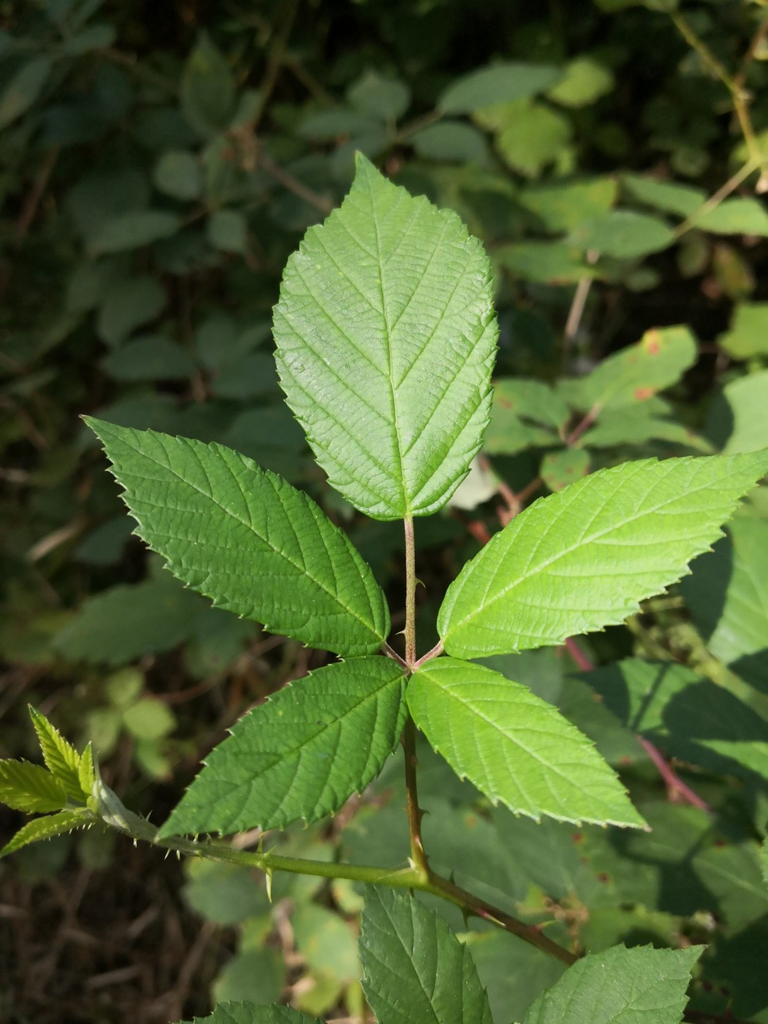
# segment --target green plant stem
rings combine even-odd
[[[430,877],[430,871],[421,836],[421,822],[424,812],[419,806],[418,799],[417,780],[416,731],[413,721],[409,714],[403,733],[402,742],[404,752],[406,791],[406,808],[410,839],[411,861],[421,880],[426,882]]]
[[[415,594],[417,582],[415,571],[415,550],[413,517],[404,518],[405,548],[406,574],[406,588],[405,605],[406,619],[404,632],[405,640],[405,661],[411,669],[415,666],[416,658]]]
[[[678,11],[671,11],[670,16],[677,29],[689,45],[698,53],[706,67],[721,81],[731,94],[733,109],[737,119],[741,133],[745,141],[750,160],[754,165],[751,170],[762,168],[761,177],[757,187],[757,191],[765,191],[768,185],[765,181],[766,156],[762,154],[755,135],[748,108],[749,94],[738,79],[730,74],[702,39],[698,36],[684,16]]]
[[[568,965],[574,964],[578,957],[546,936],[542,931],[489,904],[427,868],[411,867],[399,869],[370,865],[354,865],[287,857],[272,853],[236,850],[222,841],[201,841],[177,837],[157,840],[155,827],[129,812],[125,821],[116,827],[136,840],[143,840],[181,854],[209,860],[225,862],[258,869],[269,875],[276,871],[335,879],[345,879],[366,884],[381,885],[425,892],[447,900],[460,908],[468,915],[474,915],[494,924]]]

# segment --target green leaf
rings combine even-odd
[[[584,433],[578,443],[587,448],[601,448],[628,445],[639,446],[653,440],[659,440],[695,449],[703,453],[711,453],[713,449],[711,444],[678,421],[658,416],[656,403],[651,399],[632,405],[606,409],[599,413],[596,425]],[[662,399],[657,399],[663,411],[673,411]]]
[[[695,217],[693,223],[698,229],[719,234],[741,234],[767,237],[768,233],[768,213],[762,203],[755,198],[738,197],[726,199],[716,207]]]
[[[512,810],[538,820],[541,815],[567,821],[642,827],[645,823],[630,802],[615,773],[594,749],[594,744],[560,714],[558,710],[529,691],[527,687],[483,666],[450,658],[438,658],[413,675],[407,691],[409,709],[418,728],[461,778],[466,777],[494,803],[501,802]]]
[[[768,839],[764,839],[760,849],[760,861],[763,878],[767,887],[768,885]]]
[[[299,123],[296,133],[301,137],[316,141],[332,141],[341,136],[350,136],[357,137],[368,132],[376,127],[376,120],[372,119],[367,115],[347,108],[328,109],[313,112]]]
[[[605,214],[614,204],[618,190],[616,181],[608,176],[584,181],[549,183],[529,186],[521,191],[516,198],[517,202],[536,216],[547,231],[555,233],[575,229],[584,221]]]
[[[348,924],[337,914],[326,908],[311,904],[298,906],[292,917],[291,922],[298,949],[311,970],[341,981],[357,980],[360,975],[360,967],[354,935]]]
[[[569,417],[569,409],[557,393],[542,382],[522,378],[499,379],[495,382],[491,421],[485,435],[484,450],[491,454],[504,454],[511,455],[530,447],[548,447],[561,443],[560,431]]]
[[[39,96],[52,70],[52,62],[48,56],[37,56],[25,63],[7,83],[0,97],[0,130],[5,128],[28,110]]]
[[[261,1005],[274,1002],[280,998],[286,982],[287,969],[284,957],[281,950],[270,947],[256,949],[242,949],[227,962],[214,981],[212,987],[212,997],[215,1002],[240,1001]]]
[[[693,564],[691,576],[682,581],[681,590],[694,621],[710,652],[750,683],[768,692],[768,521],[739,516],[728,525],[725,536],[716,544],[711,552],[703,555]]]
[[[594,267],[586,263],[579,249],[571,245],[555,241],[526,241],[501,246],[493,251],[494,262],[523,279],[550,284],[576,283],[584,277],[591,278],[598,276]]]
[[[521,100],[477,112],[475,119],[482,126],[495,127],[497,148],[508,165],[520,173],[530,177],[537,177],[546,165],[556,161],[564,155],[572,134],[572,126],[570,120],[546,105],[525,100]]]
[[[564,69],[564,77],[547,91],[547,95],[550,100],[568,107],[582,107],[590,104],[614,90],[615,83],[613,74],[608,68],[590,56],[584,55],[569,62]]]
[[[200,162],[193,153],[187,150],[167,150],[159,156],[153,172],[153,179],[155,186],[160,192],[182,201],[188,201],[196,198],[201,194],[204,184],[202,168]]]
[[[140,210],[135,212],[119,214],[105,221],[88,240],[89,249],[92,254],[102,254],[122,252],[142,247],[174,234],[180,229],[182,222],[178,215],[160,210]]]
[[[115,379],[129,381],[187,379],[193,374],[196,368],[196,362],[183,347],[160,335],[151,334],[136,338],[112,352],[102,360],[102,368]]]
[[[350,195],[322,226],[311,229],[285,269],[280,300],[274,311],[274,329],[281,382],[289,404],[307,432],[310,444],[333,486],[354,506],[378,520],[433,513],[446,503],[467,472],[479,446],[490,408],[490,378],[497,334],[488,261],[480,243],[471,237],[453,212],[437,210],[423,198],[414,199],[380,175],[361,154]]]
[[[497,928],[479,933],[471,932],[466,935],[465,944],[475,961],[482,986],[486,988],[494,1019],[501,1024],[520,1019],[536,996],[555,982],[566,970],[565,964],[554,958],[542,956],[536,948],[520,941],[514,936]]]
[[[188,879],[183,891],[185,899],[194,910],[208,920],[223,926],[231,926],[242,923],[248,918],[270,912],[270,902],[265,885],[254,874],[252,870],[244,866],[199,859],[191,859],[186,862],[185,868]]]
[[[96,779],[96,773],[93,755],[93,746],[91,742],[88,742],[81,756],[78,772],[79,785],[83,794],[90,795],[93,790],[93,786]]]
[[[87,419],[104,444],[119,483],[125,488],[124,500],[139,524],[139,536],[167,559],[171,571],[188,585],[212,598],[215,604],[264,623],[272,632],[283,633],[307,644],[349,655],[372,653],[380,646],[390,627],[385,598],[369,570],[348,539],[305,494],[231,449],[149,431],[137,431]]]
[[[486,167],[490,153],[485,135],[466,122],[445,120],[433,125],[428,126],[410,135],[408,141],[412,144],[417,155],[424,159],[439,161],[477,163]]]
[[[258,1007],[251,1003],[239,1002],[225,1002],[215,1006],[213,1013],[205,1018],[197,1017],[190,1022],[181,1022],[181,1024],[324,1024],[317,1018],[312,1018],[289,1007],[281,1006]]]
[[[247,218],[241,210],[223,209],[213,212],[207,221],[206,232],[208,241],[213,248],[226,252],[243,253],[247,250],[248,244],[247,238],[248,228]]]
[[[649,946],[629,949],[620,946],[587,956],[573,965],[553,987],[539,997],[527,1013],[524,1024],[679,1024],[686,1004],[686,994],[692,969],[704,950],[704,946],[694,946],[683,949],[655,949]]]
[[[726,454],[757,451],[765,446],[765,440],[768,435],[768,403],[765,399],[768,387],[768,369],[729,382],[711,405],[706,430],[707,434]]]
[[[513,62],[507,62],[479,69],[457,79],[440,96],[437,106],[443,113],[452,114],[469,113],[490,105],[528,98],[544,91],[560,79],[562,71],[553,65]]]
[[[735,306],[733,316],[729,330],[718,337],[718,344],[735,359],[747,359],[752,357],[768,355],[768,301],[759,303],[741,303]]]
[[[30,705],[29,711],[40,745],[43,758],[48,769],[57,781],[61,783],[68,794],[78,801],[83,799],[83,791],[80,781],[80,770],[81,758],[75,749],[43,715]],[[90,795],[90,788],[84,792]]]
[[[721,773],[753,778],[756,774],[768,780],[768,723],[731,692],[682,665],[631,658],[582,676],[600,694],[605,705],[634,731],[642,735],[674,757]]]
[[[42,813],[61,810],[67,802],[67,793],[63,784],[44,768],[38,765],[23,761],[11,760],[0,760],[0,802],[14,809],[30,813]]]
[[[0,858],[5,856],[32,843],[70,832],[78,828],[85,827],[94,821],[94,815],[85,807],[73,810],[64,810],[57,813],[34,820],[24,825],[0,851]]]
[[[565,487],[588,474],[590,470],[590,457],[588,453],[582,450],[574,448],[568,448],[547,453],[541,463],[540,472],[542,479],[549,489],[554,492],[560,491]]]
[[[732,514],[738,500],[768,471],[768,451],[744,455],[638,461],[599,471],[557,493],[534,503],[499,532],[464,568],[449,588],[438,616],[438,627],[447,652],[457,657],[473,658],[563,642],[568,637],[619,623],[639,608],[639,602],[659,592],[686,573],[688,563],[721,535],[720,525]]]
[[[397,122],[407,110],[411,101],[411,92],[409,87],[401,80],[384,76],[373,70],[369,69],[347,89],[346,97],[351,106],[365,114],[384,122]]]
[[[694,364],[698,357],[697,341],[687,326],[674,326],[646,331],[641,340],[604,360],[587,377],[579,379],[569,398],[579,409],[617,409],[646,401],[660,391],[677,382],[686,370]]]
[[[204,609],[205,603],[196,595],[186,590],[166,572],[159,577],[134,585],[118,585],[87,599],[76,616],[54,638],[52,645],[55,650],[69,659],[96,664],[121,665],[146,654],[168,651],[195,634],[195,616]]]
[[[240,720],[232,729],[232,735],[209,755],[202,770],[160,832],[164,836],[201,832],[239,832],[253,827],[280,828],[301,817],[310,822],[335,812],[355,792],[359,792],[378,775],[387,757],[394,751],[405,721],[404,680],[402,670],[390,658],[359,658],[327,666],[285,688]]]
[[[649,215],[627,210],[612,210],[602,216],[586,221],[573,230],[568,240],[573,245],[583,250],[621,259],[635,259],[665,249],[675,241],[674,233],[663,220]]]
[[[687,217],[694,213],[707,199],[707,195],[703,190],[673,182],[659,180],[629,173],[623,173],[620,180],[622,188],[634,200],[662,211]]]
[[[125,728],[138,740],[158,740],[172,732],[176,725],[175,716],[169,707],[161,701],[155,698],[144,698],[126,708],[123,717]]]
[[[110,346],[120,345],[131,333],[134,329],[154,320],[162,311],[166,303],[166,293],[159,281],[149,276],[140,276],[126,279],[121,277],[107,287],[101,303],[97,324],[97,330],[100,337]]]
[[[237,87],[229,65],[219,49],[215,46],[206,32],[202,32],[184,67],[181,85],[181,109],[189,124],[205,139],[217,134],[227,127],[235,114],[237,101]]]
[[[410,896],[393,889],[368,887],[362,919],[360,954],[364,972],[363,987],[367,1000],[379,1020],[389,1024],[492,1024],[490,1008],[470,953],[451,932],[443,919]]]

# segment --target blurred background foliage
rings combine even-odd
[[[742,451],[768,446],[768,7],[748,0],[553,0],[541,5],[512,0],[176,0],[161,4],[107,0],[0,0],[0,561],[1,756],[33,756],[25,703],[38,707],[74,740],[94,739],[107,781],[138,809],[163,818],[202,757],[246,709],[325,658],[225,613],[179,585],[140,544],[80,414],[231,445],[306,489],[353,538],[388,591],[400,629],[402,549],[398,525],[366,521],[327,487],[280,395],[273,362],[270,319],[284,263],[305,232],[337,206],[351,182],[354,150],[362,150],[399,184],[457,212],[484,242],[494,263],[501,331],[494,412],[484,452],[449,510],[418,524],[421,645],[431,645],[440,594],[464,560],[529,501],[600,467],[639,457]],[[559,652],[535,652],[494,665],[559,705],[621,770],[655,832],[637,836],[523,821],[492,808],[424,751],[425,836],[440,867],[480,894],[594,950],[622,941],[668,945],[712,940],[692,996],[695,1018],[767,1021],[768,892],[761,880],[758,843],[766,825],[768,760],[768,494],[761,487],[691,578],[630,623]],[[285,999],[313,1014],[365,1020],[354,942],[361,894],[349,883],[275,879],[272,905],[261,882],[244,870],[209,864],[177,865],[90,833],[30,848],[2,867],[2,912],[13,924],[0,948],[0,1020],[14,1022],[166,1021],[208,1010],[210,998]],[[325,827],[289,831],[275,840],[301,855],[398,863],[407,855],[399,766],[394,761],[378,784]],[[518,1017],[563,968],[505,934],[475,930],[468,938],[497,1012]],[[665,701],[652,709],[661,663]]]

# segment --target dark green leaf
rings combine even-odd
[[[453,114],[470,113],[482,107],[531,97],[546,90],[560,78],[562,73],[557,67],[551,65],[516,62],[508,62],[476,70],[456,80],[439,97],[438,106],[444,113]]]
[[[236,108],[236,83],[225,58],[206,32],[202,32],[185,65],[181,86],[181,107],[186,119],[199,134],[205,138],[216,135],[229,125]]]

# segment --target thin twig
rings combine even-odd
[[[332,212],[334,205],[330,200],[310,189],[279,165],[266,153],[260,152],[258,160],[259,166],[284,187],[317,209],[326,216]]]
[[[674,239],[679,239],[683,234],[695,227],[697,223],[704,215],[717,207],[726,198],[751,174],[759,167],[759,163],[752,158],[744,165],[684,221],[673,230]]]
[[[402,744],[404,751],[406,791],[406,810],[409,830],[411,858],[412,865],[424,880],[429,880],[430,874],[427,856],[424,850],[421,832],[421,823],[424,812],[419,806],[417,784],[417,767],[418,763],[415,747],[416,732],[414,723],[409,714],[402,737]]]

